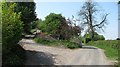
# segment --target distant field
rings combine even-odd
[[[92,45],[100,48],[105,50],[105,53],[108,58],[112,60],[118,60],[118,40],[101,40],[99,41],[91,41],[88,43],[86,44],[88,45]]]

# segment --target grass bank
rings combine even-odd
[[[88,45],[92,45],[100,48],[105,50],[105,53],[108,58],[112,60],[118,60],[118,40],[102,40],[98,41],[91,41],[86,44]]]
[[[73,49],[81,47],[78,45],[80,44],[74,43],[76,42],[71,42],[67,40],[48,40],[40,38],[34,38],[34,41],[41,44],[50,46],[54,46],[61,47],[61,46],[67,48]]]

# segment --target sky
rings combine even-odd
[[[40,19],[44,20],[46,16],[50,14],[50,13],[63,14],[61,15],[67,18],[69,18],[67,17],[71,18],[73,14],[75,17],[76,18],[78,18],[78,13],[82,6],[84,2],[77,2],[77,0],[74,1],[76,2],[68,2],[70,1],[66,2],[63,1],[59,2],[53,2],[55,1],[51,2],[39,2],[36,0],[35,0],[36,4],[36,9],[37,17]],[[99,34],[101,34],[105,37],[106,41],[108,39],[113,39],[111,40],[118,38],[118,9],[117,0],[115,3],[115,0],[114,1],[113,3],[112,0],[104,2],[99,2],[97,3],[99,8],[97,9],[101,10],[102,13],[102,14],[107,13],[109,13],[108,18],[107,16],[108,24],[104,30],[106,32],[99,32]],[[101,14],[101,13],[97,13],[100,14],[99,16],[101,16]],[[99,20],[101,18],[98,18],[98,19]]]

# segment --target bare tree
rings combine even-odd
[[[97,15],[99,11],[96,6],[97,6],[97,4],[91,0],[87,0],[84,4],[79,12],[78,16],[79,16],[83,19],[81,21],[86,27],[87,25],[88,30],[87,28],[87,32],[91,34],[91,39],[95,38],[94,37],[94,31],[98,29],[102,29],[103,31],[103,27],[106,25],[104,24],[107,24],[106,20],[107,22],[107,18],[108,14],[104,14],[102,17],[102,20],[101,21],[97,21],[96,18],[96,13]]]

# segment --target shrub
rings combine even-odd
[[[54,46],[58,46],[58,47],[63,45],[65,48],[76,49],[74,48],[79,48],[80,46],[80,45],[74,42],[72,42],[65,40],[48,40],[40,38],[36,37],[38,38],[34,38],[34,40],[38,43],[45,45]]]
[[[23,29],[23,25],[20,19],[20,13],[16,13],[13,11],[16,4],[17,3],[13,3],[5,2],[6,3],[2,3],[2,50],[3,48],[2,52],[3,50],[2,56],[3,54],[3,65],[15,65],[19,64],[17,65],[22,65],[22,61],[21,61],[22,59],[21,58],[23,57],[19,56],[25,53],[21,52],[21,54],[18,54],[17,54],[19,50],[19,53],[20,53],[20,51],[24,49],[20,48],[19,49],[17,48],[21,46],[17,44],[21,38],[22,31]]]
[[[31,29],[30,33],[31,31],[32,35],[35,31],[36,33],[36,29]]]
[[[69,42],[67,45],[68,48],[73,49],[81,47],[79,45],[75,43]]]
[[[38,37],[34,39],[37,43],[46,44],[50,43],[50,41],[45,39],[39,38]]]
[[[94,36],[93,41],[104,40],[105,40],[104,36],[102,35],[100,35],[96,32],[94,32]],[[84,43],[89,43],[87,42],[91,41],[91,35],[89,34],[85,34],[84,37]]]

